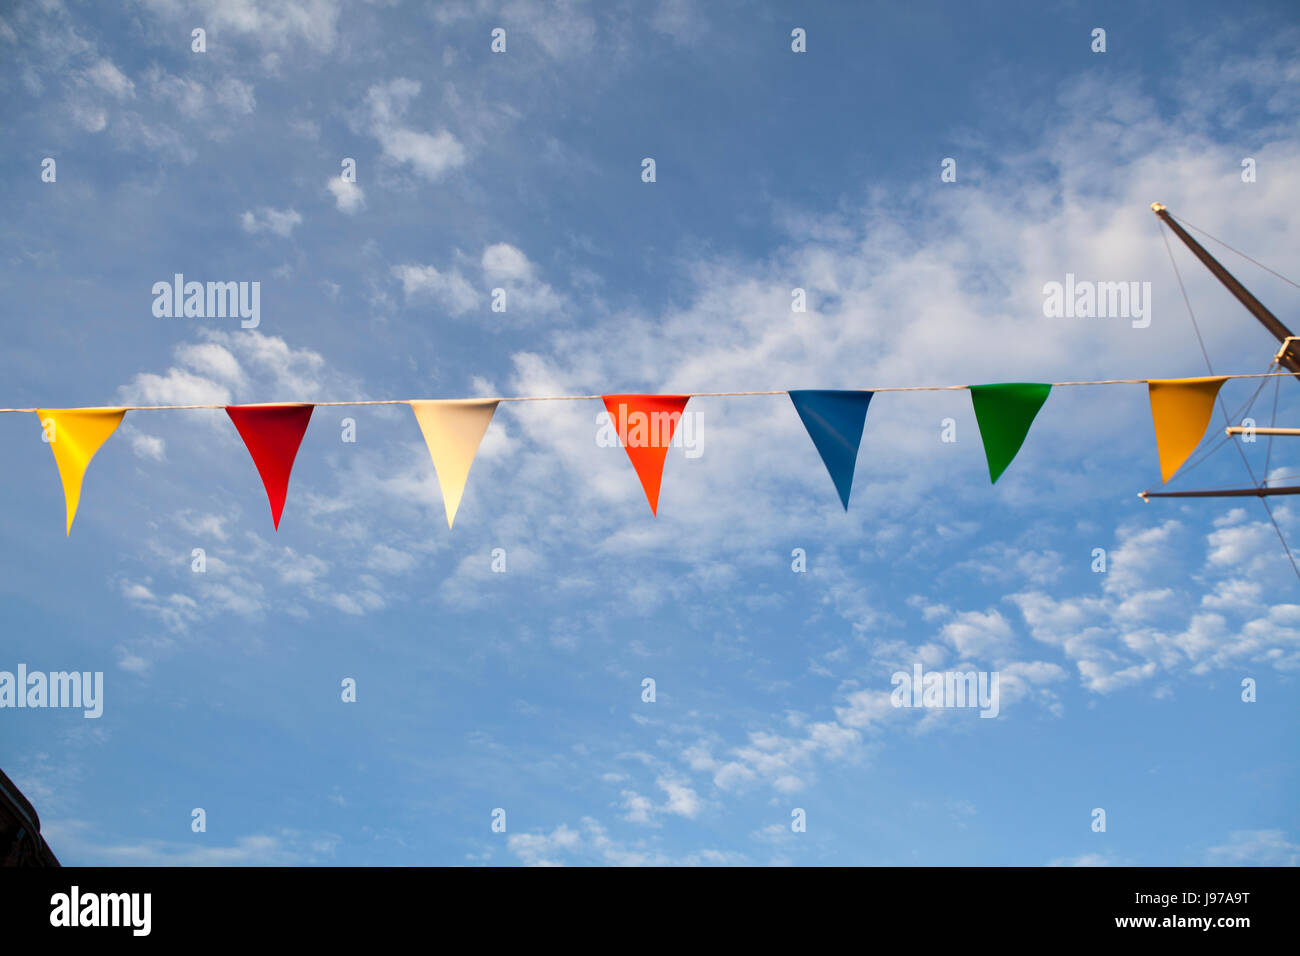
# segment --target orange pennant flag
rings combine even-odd
[[[1222,376],[1148,381],[1150,401],[1163,482],[1168,482],[1195,450],[1205,435],[1219,390],[1226,379]]]
[[[603,400],[619,438],[629,457],[642,485],[653,514],[657,516],[657,508],[663,469],[668,448],[690,395],[604,395]]]

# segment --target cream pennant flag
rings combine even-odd
[[[1163,481],[1167,483],[1195,450],[1204,436],[1212,414],[1214,403],[1220,388],[1226,379],[1221,376],[1167,380],[1148,380],[1150,402]]]
[[[443,497],[449,530],[453,525],[473,460],[498,405],[498,400],[443,400],[413,401],[409,402],[425,439]]]
[[[93,409],[37,409],[36,413],[54,456],[64,490],[66,510],[66,534],[70,536],[70,530],[77,511],[84,475],[93,456],[119,426],[125,414],[126,408],[97,408]]]

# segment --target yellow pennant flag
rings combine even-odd
[[[66,534],[70,536],[70,530],[77,511],[84,474],[93,456],[119,426],[125,413],[126,408],[98,408],[94,409],[38,409],[36,413],[41,423],[45,439],[50,445],[61,477],[66,503]]]
[[[443,498],[449,530],[453,524],[473,460],[498,404],[497,400],[433,400],[410,402],[431,456]]]
[[[1148,381],[1150,401],[1162,474],[1162,482],[1167,482],[1178,470],[1200,443],[1208,427],[1214,403],[1220,388],[1226,379],[1222,376]]]

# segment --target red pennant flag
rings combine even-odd
[[[657,516],[657,506],[663,469],[668,447],[690,395],[604,395],[603,400],[619,438],[637,472],[653,514]]]
[[[227,406],[226,411],[237,429],[253,459],[265,487],[275,526],[277,530],[286,497],[292,467],[315,406],[308,404]]]

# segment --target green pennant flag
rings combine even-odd
[[[991,481],[995,483],[1019,451],[1033,421],[1051,390],[1051,384],[1029,383],[1005,383],[969,386],[973,406],[988,462]]]

